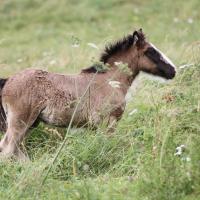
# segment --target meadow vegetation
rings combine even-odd
[[[114,134],[110,138],[106,133],[106,128],[102,125],[97,130],[85,129],[71,129],[67,137],[67,142],[53,166],[44,183],[42,183],[54,156],[66,133],[66,129],[59,129],[41,124],[28,135],[24,147],[32,162],[22,163],[10,160],[0,162],[0,199],[66,199],[79,200],[86,199],[96,200],[100,199],[155,200],[200,200],[200,40],[200,4],[199,0],[182,1],[160,0],[86,0],[82,1],[74,0],[47,1],[37,0],[1,0],[0,5],[0,77],[8,77],[21,70],[29,67],[38,68],[60,73],[75,73],[97,61],[106,43],[120,38],[136,29],[142,27],[148,39],[157,46],[173,60],[177,67],[177,77],[170,82],[164,83],[151,79],[143,73],[137,81],[137,89],[128,104],[125,112]]]

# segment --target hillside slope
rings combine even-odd
[[[54,156],[64,137],[66,130],[51,128],[42,124],[36,129],[32,130],[26,139],[24,150],[28,153],[32,161],[28,163],[20,163],[12,161],[0,161],[0,199],[101,199],[176,200],[195,200],[200,199],[200,48],[199,38],[200,34],[200,16],[199,12],[200,4],[199,0],[183,1],[164,1],[112,0],[103,1],[97,0],[85,0],[80,2],[75,0],[48,1],[36,0],[3,0],[0,6],[0,77],[7,77],[27,67],[35,67],[61,73],[73,73],[97,60],[102,48],[109,42],[119,38],[137,28],[142,27],[149,40],[154,43],[176,63],[178,72],[175,79],[166,83],[161,83],[142,75],[139,79],[139,84],[132,100],[128,103],[126,111],[115,132],[112,137],[108,137],[103,126],[96,131],[88,129],[72,129],[67,136],[67,142],[53,166],[44,184],[42,183]],[[94,43],[99,49],[93,48],[87,43]]]

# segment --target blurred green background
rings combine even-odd
[[[154,43],[168,55],[173,60],[178,64],[185,62],[184,52],[188,46],[199,39],[200,14],[199,10],[200,4],[198,0],[182,1],[184,0],[171,1],[153,0],[110,0],[106,1],[98,0],[86,0],[82,1],[74,0],[61,0],[57,1],[49,0],[45,1],[37,0],[2,0],[0,3],[0,63],[3,76],[9,75],[15,72],[28,67],[34,67],[47,69],[52,71],[67,72],[74,72],[90,64],[93,59],[97,59],[103,48],[106,43],[120,38],[138,28],[142,28],[148,39]],[[99,50],[91,48],[87,43],[95,43],[99,48]],[[81,45],[77,48],[73,48],[72,45],[77,42]]]
[[[62,141],[66,131],[45,126],[42,124],[29,135],[26,139],[24,150],[28,153],[32,161],[28,163],[21,163],[10,160],[5,161],[0,160],[0,199],[69,199],[114,200],[118,199],[155,200],[200,200],[200,81],[200,0],[165,0],[57,0],[0,0],[0,77],[9,77],[23,69],[31,67],[62,73],[77,73],[98,59],[106,44],[121,38],[137,29],[142,28],[148,39],[163,51],[177,66],[177,77],[165,85],[149,79],[144,76],[140,78],[138,89],[133,99],[129,102],[126,111],[113,136],[108,138],[104,126],[95,131],[88,129],[73,129],[68,136],[67,143],[43,186],[40,185],[55,152]],[[185,146],[184,152],[179,156],[175,156],[176,148],[181,145]],[[136,113],[130,116],[130,111],[136,109]]]

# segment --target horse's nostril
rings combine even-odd
[[[176,71],[173,67],[172,73],[173,77],[176,75]]]
[[[169,75],[169,79],[171,79],[175,77],[176,73],[175,69],[171,69],[173,70],[170,70]]]
[[[169,79],[171,79],[175,77],[176,73],[176,71],[174,67],[169,66],[165,73],[168,75]]]

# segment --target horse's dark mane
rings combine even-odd
[[[95,67],[96,66],[91,66],[87,68],[81,70],[82,73],[96,73],[97,71]]]
[[[108,44],[105,48],[105,49],[100,58],[100,61],[104,63],[106,63],[110,57],[118,52],[127,50],[128,49],[132,46],[134,42],[134,38],[133,35],[129,35],[123,38],[124,39],[119,40],[114,43]]]
[[[112,43],[107,45],[105,48],[105,49],[100,58],[100,61],[104,63],[107,63],[108,59],[115,54],[122,51],[126,51],[128,49],[137,41],[134,40],[136,40],[134,36],[134,34],[130,34],[126,36],[123,39],[119,40],[112,44]],[[138,33],[140,34],[140,39],[145,40],[145,36],[142,32]]]
[[[119,52],[125,51],[129,49],[133,44],[137,42],[134,34],[135,32],[132,34],[130,34],[119,40],[114,43],[111,43],[106,46],[103,53],[101,54],[100,61],[101,62],[105,64],[106,64],[109,58],[115,54]],[[94,65],[92,66],[82,70],[83,73],[101,73],[103,72],[99,72]],[[140,39],[138,38],[136,39],[143,42],[145,39],[145,35],[144,35],[141,30],[140,32],[137,32],[137,33],[140,38]]]
[[[96,63],[89,67],[81,70],[82,73],[105,73],[108,69],[104,64],[99,62],[100,63]]]

